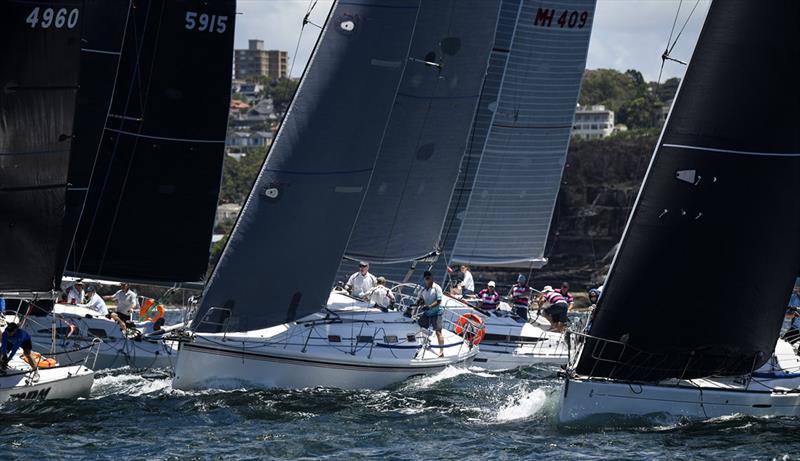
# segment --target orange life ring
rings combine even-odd
[[[163,317],[165,313],[164,309],[162,305],[157,305],[154,299],[150,298],[146,298],[143,302],[140,308],[139,316],[141,321],[155,321]],[[151,315],[154,313],[156,315]]]
[[[52,368],[57,366],[58,362],[53,358],[47,358],[43,357],[39,352],[32,351],[30,355],[36,363],[37,367],[42,368]],[[23,360],[30,365],[27,356],[23,355]]]
[[[485,335],[485,328],[483,320],[478,316],[471,313],[460,315],[455,327],[455,334],[462,335],[466,340],[470,341],[473,345],[477,345],[481,342]]]

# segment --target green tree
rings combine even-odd
[[[263,77],[262,83],[264,87],[264,89],[261,94],[262,97],[267,97],[272,99],[275,110],[278,114],[283,114],[288,107],[293,97],[299,83],[299,80],[286,79],[274,80],[270,80]]]

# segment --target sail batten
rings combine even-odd
[[[786,300],[800,267],[800,203],[792,186],[800,170],[800,138],[789,115],[800,109],[800,96],[783,91],[793,83],[800,47],[795,25],[800,16],[800,5],[793,2],[775,3],[769,11],[750,1],[713,2],[693,55],[656,149],[615,258],[585,344],[575,369],[579,374],[628,380],[657,381],[662,379],[747,374],[770,360],[786,310]],[[740,114],[760,114],[742,129]]]

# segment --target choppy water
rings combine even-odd
[[[328,389],[285,391],[209,390],[198,392],[185,392],[171,389],[170,378],[126,369],[98,374],[90,398],[72,401],[14,402],[0,408],[0,459],[42,459],[65,458],[95,459],[372,459],[515,460],[519,459],[572,460],[607,459],[797,459],[800,454],[800,420],[733,417],[701,422],[660,419],[633,421],[604,426],[562,427],[556,423],[559,381],[555,378],[555,368],[542,366],[508,373],[494,374],[452,368],[432,376],[415,378],[385,391],[348,391]]]

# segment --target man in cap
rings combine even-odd
[[[499,293],[495,290],[496,285],[494,281],[489,281],[486,288],[480,291],[477,296],[481,303],[481,307],[485,310],[492,312],[496,311],[500,301],[500,297]]]
[[[83,304],[85,295],[84,288],[84,284],[82,280],[77,280],[67,291],[67,296],[66,296],[68,304]]]
[[[123,281],[120,285],[120,289],[112,295],[104,296],[103,300],[115,300],[117,307],[116,312],[110,314],[110,318],[116,321],[123,333],[127,332],[126,322],[131,319],[131,311],[136,309],[138,306],[138,301],[136,293],[130,289],[129,284]]]
[[[347,291],[356,296],[363,297],[366,292],[377,285],[377,279],[369,271],[369,264],[362,260],[359,264],[359,270],[350,276],[345,287]]]
[[[90,286],[86,288],[86,296],[88,300],[86,304],[81,304],[81,306],[92,310],[96,312],[102,316],[108,316],[109,312],[105,302],[101,296],[97,294],[94,286]]]
[[[420,293],[419,297],[416,304],[421,307],[421,314],[418,320],[419,324],[422,328],[432,328],[436,333],[437,339],[440,346],[439,357],[444,357],[443,351],[444,341],[442,332],[444,311],[441,305],[443,295],[442,288],[434,282],[430,271],[425,271],[423,275],[424,281],[424,287]]]
[[[395,303],[395,296],[389,288],[385,286],[386,280],[383,276],[377,277],[377,285],[366,292],[365,296],[369,301],[371,305],[374,305],[385,311]]]
[[[8,362],[12,359],[19,348],[22,348],[23,354],[31,367],[36,373],[38,367],[36,361],[31,357],[32,345],[31,337],[26,331],[21,329],[16,323],[12,322],[7,324],[6,328],[0,337],[0,369],[4,370],[8,367]]]
[[[513,285],[509,293],[508,297],[511,301],[517,315],[524,321],[528,321],[528,315],[530,300],[532,296],[532,289],[528,286],[526,277],[520,273],[517,279],[517,283]]]

